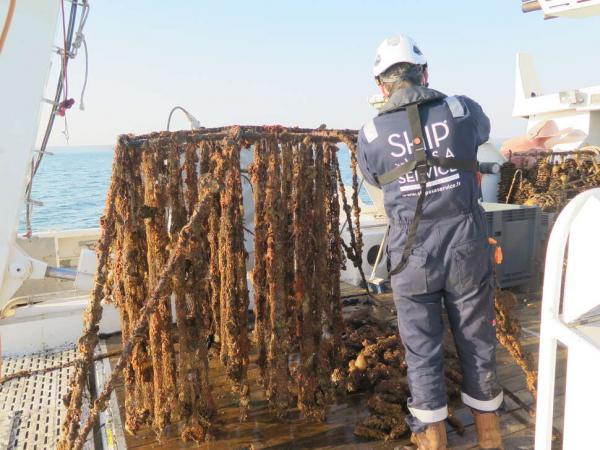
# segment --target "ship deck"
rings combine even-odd
[[[237,398],[230,393],[223,373],[217,364],[211,364],[211,376],[218,408],[218,427],[215,440],[201,445],[181,442],[175,431],[163,437],[159,443],[151,429],[142,429],[134,436],[122,433],[128,449],[172,449],[199,448],[203,450],[286,450],[290,449],[399,450],[409,443],[408,436],[402,440],[386,442],[361,440],[353,434],[355,423],[368,415],[365,394],[348,395],[344,402],[330,407],[324,423],[308,423],[301,418],[298,411],[293,411],[290,418],[284,422],[276,420],[269,410],[262,389],[257,385],[258,371],[256,364],[252,359],[249,375],[251,381],[252,403],[248,421],[242,424],[238,420]],[[501,418],[502,431],[506,449],[533,449],[534,424],[530,411],[535,401],[527,390],[523,373],[503,348],[499,346],[497,355],[499,380],[505,391],[505,411]],[[523,328],[521,338],[525,349],[537,360],[540,307],[539,299],[520,296],[522,301],[513,308],[513,312],[519,319]],[[455,406],[454,415],[465,424],[465,433],[461,435],[448,426],[449,449],[477,449],[476,437],[471,412],[460,404]],[[554,422],[555,429],[560,432],[562,427],[566,365],[566,350],[559,348],[558,353]],[[120,381],[116,393],[116,400],[111,407],[120,409],[111,413],[124,423],[123,398],[123,385]],[[106,339],[105,344],[109,352],[121,347],[120,336],[116,335]],[[343,288],[343,296],[361,295],[362,291],[345,284]],[[391,294],[379,294],[378,300],[393,307]],[[110,359],[111,367],[116,362],[117,356]],[[561,448],[557,439],[556,448]]]

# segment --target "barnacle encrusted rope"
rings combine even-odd
[[[339,167],[339,163],[336,160],[335,165],[335,170],[340,194],[342,198],[343,210],[346,216],[346,224],[348,228],[350,237],[350,244],[346,244],[342,239],[341,243],[346,253],[346,255],[353,263],[359,272],[362,282],[368,294],[368,286],[362,265],[362,254],[358,252],[359,245],[362,248],[362,236],[359,232],[357,226],[355,226],[358,222],[353,223],[352,216],[352,211],[360,211],[358,204],[358,196],[352,196],[353,203],[356,202],[356,206],[350,206],[346,194],[346,190],[343,181],[341,171]],[[360,216],[355,213],[355,220]]]
[[[244,248],[243,214],[239,151],[241,147],[232,139],[225,139],[222,164],[223,177],[223,188],[220,193],[221,220],[219,226],[219,262],[221,282],[220,292],[221,312],[221,358],[224,363],[226,376],[232,384],[233,390],[240,395],[240,411],[242,419],[246,418],[250,398],[247,374],[249,359],[249,341],[247,329],[248,292],[246,285],[246,252]]]
[[[267,355],[268,351],[266,338],[269,334],[270,325],[267,299],[266,264],[268,224],[264,219],[266,211],[265,199],[267,172],[267,146],[265,140],[259,140],[254,147],[254,160],[249,170],[253,187],[254,211],[254,246],[255,258],[252,279],[254,293],[255,313],[254,339],[257,347],[258,355],[258,362],[261,380],[268,385],[267,370]]]
[[[160,146],[154,143],[150,143],[143,149],[142,160],[142,167],[144,179],[144,189],[145,211],[144,218],[148,247],[147,255],[148,271],[148,290],[152,291],[158,282],[160,273],[165,265],[167,258],[168,237],[165,202],[166,198],[166,172],[164,164],[167,152],[165,146]],[[175,373],[173,345],[171,334],[171,326],[172,322],[170,300],[170,293],[166,291],[150,318],[149,331],[150,352],[153,362],[154,408],[153,423],[155,430],[163,430],[171,421],[171,414],[172,408],[177,399],[175,388]]]
[[[123,339],[128,340],[131,335],[130,324],[135,323],[146,296],[147,291],[145,281],[147,270],[147,263],[144,257],[146,253],[146,235],[143,222],[139,219],[144,204],[141,174],[140,153],[128,147],[123,155],[123,181],[122,188],[115,200],[116,221],[115,226],[117,238],[114,263],[111,280],[113,284],[106,291],[106,297],[111,299],[120,312]],[[150,421],[154,408],[150,356],[147,350],[148,335],[141,338],[134,348],[131,359],[124,368],[125,402],[125,426],[128,431],[134,433],[142,425]]]
[[[267,343],[267,364],[269,371],[267,397],[273,405],[278,416],[284,416],[289,403],[288,392],[290,338],[288,328],[287,312],[288,306],[285,279],[286,272],[284,247],[286,238],[286,206],[282,201],[281,155],[275,140],[269,140],[267,144],[267,154],[268,160],[267,171],[269,175],[266,188],[265,203],[266,222],[268,223],[266,265],[267,296],[269,308],[270,337]]]
[[[204,199],[217,188],[212,180],[206,179],[205,185],[201,190],[201,196],[198,202],[198,206],[186,224],[179,233],[177,241],[172,249],[164,267],[159,274],[153,287],[151,295],[142,309],[138,320],[132,327],[132,339],[123,343],[123,351],[103,389],[96,399],[80,432],[66,448],[78,450],[82,449],[88,434],[101,411],[106,408],[106,404],[112,391],[114,390],[117,377],[122,370],[133,349],[138,336],[144,335],[152,316],[158,309],[164,297],[170,290],[171,279],[178,265],[184,258],[192,235],[197,232],[197,224],[203,220],[206,214],[206,209],[202,208]]]
[[[332,370],[340,364],[342,359],[342,353],[338,351],[341,347],[341,338],[344,331],[344,324],[340,299],[340,274],[342,266],[342,249],[339,223],[340,219],[340,212],[339,191],[336,178],[337,147],[331,144],[326,144],[324,157],[326,198],[326,223],[328,240],[327,244],[329,247],[327,255],[327,281],[326,290],[327,301],[325,306],[326,322],[328,328],[326,331],[330,339],[328,351],[328,356]]]
[[[125,150],[125,138],[121,138],[116,146],[112,177],[108,193],[105,211],[101,219],[101,235],[98,245],[98,270],[96,275],[94,288],[91,295],[90,301],[84,315],[84,322],[83,333],[78,342],[78,351],[79,355],[75,372],[68,397],[68,408],[61,429],[61,437],[57,447],[59,450],[71,448],[71,444],[79,430],[82,412],[82,402],[88,374],[93,362],[94,349],[98,343],[98,324],[101,320],[102,312],[101,302],[104,297],[103,293],[107,277],[107,267],[110,254],[109,250],[114,236],[115,211],[114,210],[115,198],[123,181],[124,168],[121,164]]]
[[[531,355],[524,350],[519,338],[521,327],[519,322],[515,317],[510,315],[510,306],[516,304],[517,301],[512,292],[497,290],[495,294],[496,334],[498,341],[508,352],[513,358],[516,363],[525,374],[527,388],[535,401],[537,398],[537,371],[535,370]]]

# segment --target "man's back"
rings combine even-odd
[[[428,156],[461,160],[475,160],[478,146],[487,141],[489,134],[489,121],[477,103],[467,97],[448,97],[437,91],[423,87],[414,86],[395,92],[379,115],[364,126],[359,135],[359,165],[367,181],[377,185],[379,177],[395,167],[414,159],[411,128],[405,106],[414,103],[418,103],[426,149]],[[432,219],[451,216],[474,210],[477,205],[479,187],[476,173],[432,166],[428,171],[427,195],[423,210],[423,219]],[[420,188],[414,172],[410,172],[391,183],[382,186],[386,211],[390,220],[409,220],[413,217]]]
[[[377,117],[363,127],[359,136],[357,161],[366,180],[383,189],[385,206],[389,221],[387,247],[391,265],[390,278],[398,319],[398,328],[404,346],[410,390],[406,420],[413,433],[411,440],[422,450],[446,450],[447,441],[444,421],[448,415],[443,366],[443,304],[455,340],[463,377],[461,396],[464,404],[472,408],[480,449],[502,448],[498,411],[503,401],[503,393],[496,376],[492,254],[484,212],[477,202],[479,194],[477,148],[489,138],[489,121],[477,103],[466,97],[449,97],[427,87],[429,78],[428,61],[414,40],[402,34],[385,39],[378,48],[373,69],[375,81],[387,102]]]

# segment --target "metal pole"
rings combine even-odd
[[[383,255],[383,251],[385,243],[387,239],[390,227],[388,226],[385,231],[383,238],[379,247],[378,253],[375,261],[369,281],[370,281],[374,280],[377,268],[380,262]]]
[[[46,277],[50,278],[54,278],[75,281],[77,274],[77,270],[65,268],[48,266],[46,270]]]

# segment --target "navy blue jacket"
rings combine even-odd
[[[479,104],[465,96],[448,97],[437,91],[424,87],[415,86],[396,91],[377,116],[360,130],[358,142],[358,163],[365,180],[378,186],[377,177],[397,166],[414,158],[411,129],[404,106],[413,103],[420,103],[419,110],[428,155],[468,160],[476,160],[478,147],[489,139],[490,123]],[[478,205],[479,187],[476,173],[436,167],[429,167],[427,193],[423,209],[423,220],[442,218],[473,211]],[[383,186],[385,210],[391,222],[409,220],[413,218],[420,187],[413,171],[396,181]]]

